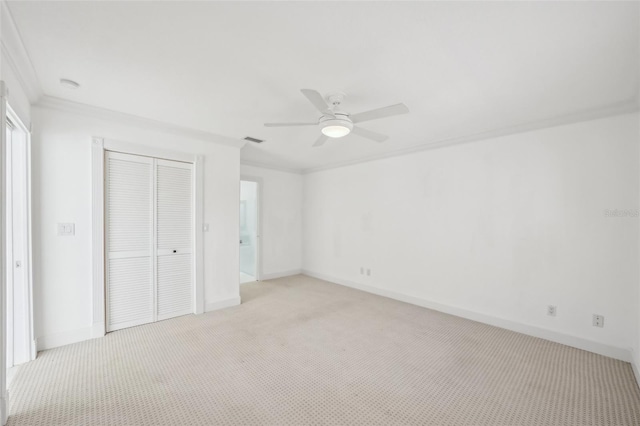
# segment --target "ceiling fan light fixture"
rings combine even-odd
[[[345,136],[349,134],[353,128],[353,125],[350,121],[342,119],[331,119],[322,122],[321,125],[322,126],[321,131],[324,135],[333,138],[340,138]]]
[[[69,89],[73,89],[74,90],[79,88],[80,86],[80,84],[75,81],[69,79],[61,78],[60,80],[60,84],[64,87]]]

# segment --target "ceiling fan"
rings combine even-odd
[[[401,103],[389,106],[351,115],[340,107],[345,95],[341,92],[335,92],[331,93],[327,96],[328,104],[319,92],[311,89],[301,89],[302,94],[307,98],[322,115],[317,122],[293,123],[265,123],[266,127],[314,126],[319,126],[322,133],[313,145],[314,148],[322,145],[330,138],[339,138],[347,135],[352,132],[365,138],[378,142],[383,142],[388,139],[388,136],[362,128],[355,125],[363,122],[387,117],[402,114],[410,112],[407,106]]]

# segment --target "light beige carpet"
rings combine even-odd
[[[10,425],[302,425],[307,424],[348,425],[640,425],[640,394],[629,364],[569,347],[323,282],[312,278],[300,276],[241,286],[243,305],[199,316],[188,316],[111,333],[105,337],[40,353],[37,360],[19,368],[11,386]]]

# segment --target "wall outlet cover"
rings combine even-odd
[[[75,224],[73,223],[58,223],[57,226],[57,235],[60,236],[71,236],[75,235]]]
[[[593,314],[593,326],[603,328],[604,326],[604,316],[597,314]]]

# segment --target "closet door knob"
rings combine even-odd
[[[177,249],[176,251],[174,248],[173,253],[177,253]]]

